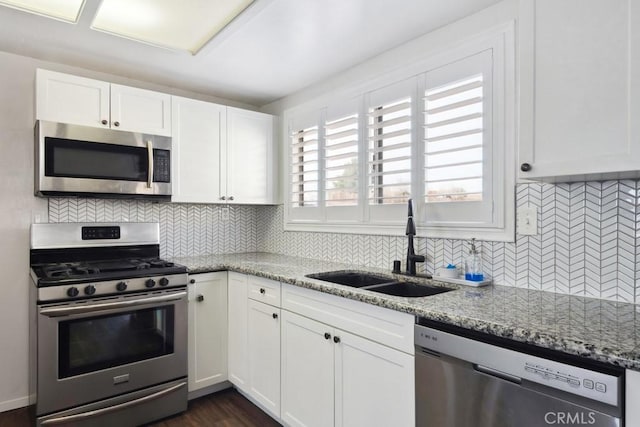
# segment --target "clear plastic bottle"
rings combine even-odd
[[[482,269],[482,259],[475,245],[475,238],[472,238],[471,245],[469,253],[465,261],[465,280],[475,281],[478,282],[484,280],[484,275]]]

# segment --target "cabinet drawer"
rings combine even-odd
[[[248,290],[249,288],[248,297],[251,299],[275,306],[280,308],[281,302],[281,286],[280,282],[264,278],[253,276],[248,276]]]
[[[282,287],[282,308],[324,323],[351,333],[399,350],[409,354],[414,354],[413,332],[415,320],[412,315],[316,291],[291,285],[284,283]]]

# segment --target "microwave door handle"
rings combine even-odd
[[[148,139],[147,143],[148,159],[148,173],[147,188],[152,188],[153,180],[154,169],[153,148],[152,141]]]

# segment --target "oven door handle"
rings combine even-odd
[[[187,382],[182,382],[171,387],[137,399],[112,406],[95,410],[82,413],[45,420],[41,422],[41,425],[51,425],[71,423],[84,420],[113,412],[148,402],[162,397],[186,386]]]
[[[154,297],[142,298],[134,300],[103,303],[85,305],[68,307],[59,307],[45,308],[40,310],[40,314],[50,317],[58,317],[84,313],[101,311],[155,304],[165,302],[177,301],[187,296],[186,292],[173,293],[173,294]]]

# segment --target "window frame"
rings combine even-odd
[[[359,131],[359,208],[354,216],[327,215],[327,209],[324,205],[324,188],[318,188],[323,201],[314,214],[301,220],[291,213],[290,186],[287,173],[284,178],[285,195],[284,231],[301,231],[402,236],[406,220],[406,204],[392,205],[386,214],[372,217],[368,199],[368,138],[367,117],[370,94],[387,86],[400,85],[404,82],[414,81],[415,91],[412,96],[412,117],[411,121],[412,137],[411,191],[419,235],[437,238],[467,239],[473,237],[484,240],[513,242],[515,238],[515,161],[516,131],[515,55],[514,22],[509,22],[491,29],[467,42],[443,48],[440,52],[353,87],[329,93],[300,107],[290,108],[283,113],[283,128],[287,136],[284,163],[290,172],[289,122],[301,114],[318,117],[318,130],[322,129],[321,152],[324,152],[324,122],[328,104],[339,105],[341,98],[358,105]],[[422,109],[425,86],[425,76],[428,72],[482,52],[492,50],[492,138],[491,142],[492,164],[491,170],[493,191],[492,210],[492,219],[490,223],[445,224],[428,224],[429,207],[424,203],[424,117]],[[322,159],[321,173],[325,164]]]

